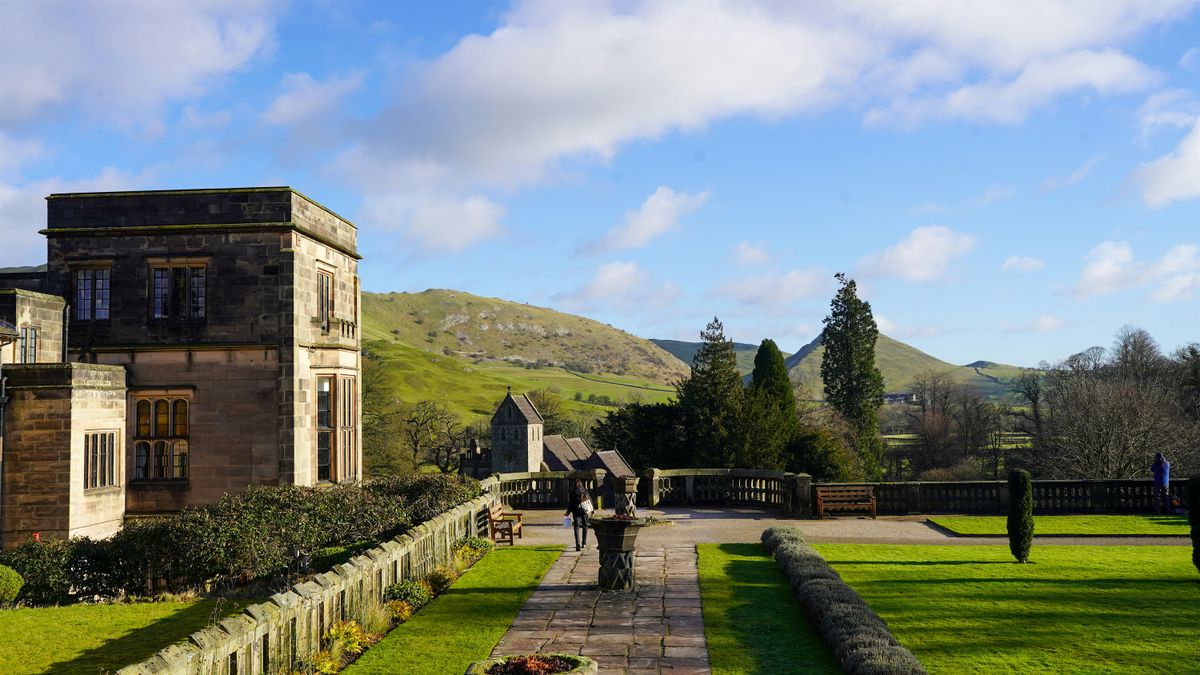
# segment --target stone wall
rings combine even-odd
[[[0,289],[0,320],[8,321],[19,331],[23,328],[37,328],[37,334],[35,363],[54,363],[62,361],[62,343],[64,300],[60,297],[22,289]],[[0,348],[0,363],[13,364],[20,362],[20,341]]]
[[[118,447],[123,447],[125,422],[124,369],[92,364],[67,363],[63,364],[11,366],[4,370],[9,380],[10,401],[6,411],[6,431],[3,458],[3,477],[0,537],[5,548],[16,546],[34,532],[58,538],[86,535],[100,537],[111,535],[119,528],[124,515],[124,465],[117,461],[115,486],[84,490],[84,433],[91,431],[114,431]]]
[[[422,579],[438,564],[448,561],[454,541],[470,536],[486,536],[486,511],[497,499],[489,493],[438,516],[332,570],[271,597],[270,601],[250,606],[242,614],[222,620],[215,625],[192,634],[187,642],[169,646],[145,661],[119,670],[119,675],[221,675],[287,672],[322,648],[325,635],[335,621],[352,617],[363,604],[381,602],[384,588],[403,579]]]

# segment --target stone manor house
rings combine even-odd
[[[111,536],[126,517],[167,513],[255,485],[316,485],[361,480],[359,284],[355,226],[289,187],[50,195],[47,199],[47,257],[45,266],[0,270],[0,546],[11,549],[37,531],[47,537]]]

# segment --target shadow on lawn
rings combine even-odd
[[[84,652],[73,659],[52,664],[43,672],[52,675],[62,675],[85,672],[110,672],[143,661],[167,646],[186,639],[189,635],[211,624],[214,618],[221,618],[249,603],[227,603],[220,617],[214,617],[214,602],[199,602],[187,606],[171,615]]]

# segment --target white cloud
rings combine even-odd
[[[734,253],[734,257],[738,264],[744,266],[760,266],[769,264],[773,258],[766,246],[762,244],[754,245],[747,242],[740,242],[735,248]]]
[[[1143,141],[1159,129],[1171,130],[1188,128],[1200,117],[1200,97],[1188,90],[1172,89],[1154,93],[1144,101],[1135,113],[1138,120],[1139,134]]]
[[[607,161],[629,142],[700,129],[721,119],[745,114],[772,119],[845,105],[882,111],[867,118],[914,125],[932,117],[1011,123],[1073,91],[1104,95],[1141,89],[1157,79],[1152,70],[1119,50],[1122,43],[1187,11],[1190,0],[1144,3],[1136,0],[1090,3],[1073,0],[989,3],[880,3],[869,0],[803,3],[729,2],[677,3],[636,0],[608,5],[530,0],[515,5],[492,34],[466,36],[449,51],[417,68],[400,97],[377,117],[353,154],[367,155],[368,162],[396,164],[394,172],[440,173],[462,182],[512,185],[538,181],[565,163]]]
[[[721,295],[733,298],[747,305],[762,306],[781,306],[790,304],[804,298],[823,296],[832,286],[832,277],[827,271],[813,267],[801,269],[794,269],[784,273],[773,273],[732,280],[720,285],[716,290]]]
[[[15,138],[0,132],[0,178],[18,170],[28,161],[43,158],[49,155],[48,149],[39,141],[35,139]]]
[[[360,72],[342,77],[334,77],[321,81],[315,80],[309,73],[290,73],[284,75],[281,85],[282,92],[261,116],[263,123],[274,125],[289,125],[305,123],[320,117],[335,108],[341,99],[360,88],[364,79]]]
[[[1048,178],[1043,182],[1042,187],[1043,192],[1049,192],[1054,191],[1075,185],[1086,177],[1103,160],[1103,156],[1097,155],[1092,157],[1065,176],[1052,176]]]
[[[943,326],[937,325],[906,325],[895,322],[882,315],[875,315],[876,324],[880,332],[890,337],[897,338],[911,338],[934,337],[944,335],[952,331]]]
[[[886,107],[877,107],[868,113],[866,120],[869,124],[896,124],[903,127],[911,127],[929,120],[964,120],[1012,125],[1023,122],[1032,112],[1068,92],[1083,90],[1103,95],[1126,93],[1147,89],[1162,79],[1155,71],[1133,58],[1116,50],[1109,49],[1104,51],[1081,50],[1031,62],[1012,80],[1003,79],[964,86],[939,96],[899,98]]]
[[[897,276],[907,281],[933,281],[942,276],[953,261],[969,253],[973,247],[976,240],[972,236],[957,232],[945,226],[923,226],[914,229],[908,237],[882,251],[863,258],[858,266],[868,274]]]
[[[602,308],[630,311],[651,311],[665,306],[677,300],[680,295],[680,289],[669,281],[656,286],[651,274],[632,262],[611,262],[600,265],[592,279],[586,284],[573,290],[561,293],[555,296],[567,309],[584,311]]]
[[[4,10],[4,36],[0,47],[0,125],[36,119],[52,109],[84,108],[92,115],[122,125],[131,123],[157,126],[156,116],[163,102],[198,95],[217,78],[244,66],[250,59],[273,47],[276,3],[270,0],[198,0],[186,2],[162,2],[158,0],[127,0],[117,4],[105,2],[6,2]]]
[[[1200,67],[1200,47],[1195,47],[1187,50],[1181,57],[1178,63],[1182,68],[1190,70]]]
[[[1047,333],[1057,331],[1065,325],[1065,321],[1059,317],[1052,315],[1041,315],[1032,321],[1024,323],[1011,323],[1006,321],[1002,321],[997,325],[998,329],[1004,332],[1015,333]]]
[[[677,192],[666,186],[661,186],[648,197],[638,209],[627,213],[623,222],[609,231],[603,239],[583,246],[582,250],[595,253],[625,250],[643,247],[655,238],[677,227],[679,219],[700,207],[708,198],[708,191],[697,194]]]
[[[212,130],[226,126],[232,119],[232,113],[227,110],[218,110],[210,112],[201,112],[193,105],[188,105],[183,108],[181,122],[188,127],[200,130]]]
[[[1043,260],[1028,256],[1018,256],[1008,257],[1003,263],[1001,267],[1002,271],[1034,272],[1043,268],[1045,264]]]
[[[1148,295],[1152,302],[1165,303],[1190,299],[1196,291],[1200,291],[1200,247],[1192,244],[1182,244],[1171,248],[1153,268],[1153,277],[1158,286]]]
[[[1163,207],[1175,201],[1185,201],[1200,197],[1200,115],[1194,119],[1191,131],[1185,136],[1171,153],[1139,166],[1132,175],[1133,180],[1140,185],[1144,203],[1153,208]]]
[[[1094,248],[1085,257],[1086,262],[1075,288],[1075,295],[1080,298],[1123,291],[1145,286],[1151,287],[1147,297],[1151,302],[1166,303],[1189,299],[1200,287],[1200,246],[1188,243],[1176,245],[1167,251],[1161,259],[1148,261],[1135,259],[1132,248],[1128,242],[1105,241]]]
[[[459,251],[502,234],[504,230],[502,220],[505,214],[504,207],[483,196],[455,197],[430,193],[416,197],[405,194],[371,195],[364,203],[363,212],[370,221],[386,228],[403,232],[407,242],[425,252],[439,253]]]
[[[1016,189],[1010,185],[998,184],[992,184],[973,202],[979,206],[987,206],[1012,197],[1016,194]]]

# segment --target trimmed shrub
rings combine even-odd
[[[1196,476],[1189,479],[1187,483],[1187,500],[1191,538],[1193,547],[1192,558],[1195,567],[1200,571],[1200,476]]]
[[[0,565],[0,608],[14,603],[21,589],[24,584],[24,580],[19,573],[10,567],[4,565]]]
[[[415,612],[412,606],[407,602],[400,600],[390,600],[386,602],[386,607],[390,615],[392,620],[398,623],[402,623],[410,619]]]
[[[896,640],[882,618],[877,615],[853,589],[848,586],[817,551],[803,542],[799,532],[793,528],[769,528],[762,536],[764,547],[774,550],[775,559],[794,590],[806,616],[837,658],[843,671],[851,675],[921,675],[926,672],[916,657]]]
[[[413,611],[418,610],[430,601],[433,596],[429,586],[421,581],[405,580],[389,586],[385,589],[384,598],[389,601],[401,601],[407,603]]]
[[[1032,480],[1029,472],[1022,469],[1017,469],[1010,472],[1008,479],[1009,498],[1008,502],[1007,530],[1011,552],[1018,563],[1026,563],[1030,554],[1034,529]]]
[[[0,563],[14,569],[25,581],[17,599],[39,605],[65,604],[71,601],[71,583],[69,575],[69,563],[74,542],[53,539],[41,540],[31,539],[16,548],[0,555]]]

